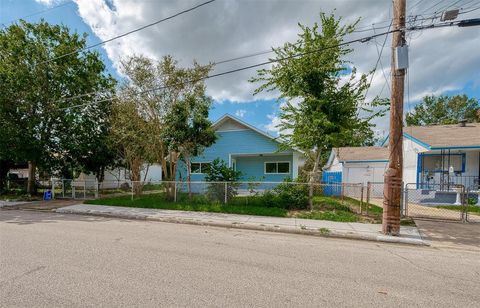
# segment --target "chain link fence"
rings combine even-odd
[[[279,182],[226,182],[144,181],[140,182],[124,181],[105,181],[100,183],[95,180],[52,179],[45,181],[37,181],[37,190],[40,194],[44,192],[51,192],[51,198],[88,199],[128,196],[132,200],[150,195],[163,198],[167,201],[187,203],[214,203],[244,206],[252,205],[301,209],[308,209],[311,195],[314,204],[321,204],[324,197],[333,198],[350,209],[354,213],[369,216],[382,216],[385,184],[381,182],[369,182],[365,185],[358,183],[317,183]],[[477,184],[466,188],[460,184],[447,188],[432,184],[424,185],[413,183],[403,185],[402,194],[401,211],[402,217],[422,218],[453,221],[480,222],[480,188]],[[26,180],[7,181],[7,188],[11,191],[26,192]]]
[[[480,222],[480,214],[479,191],[467,189],[462,185],[453,185],[447,188],[445,185],[435,184],[422,185],[414,183],[410,183],[405,186],[404,192],[405,208],[405,215],[414,218],[421,218],[451,221],[476,222]]]

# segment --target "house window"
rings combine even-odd
[[[423,163],[423,172],[449,172],[450,167],[453,167],[454,172],[463,172],[465,163],[465,154],[450,154],[450,158],[448,155],[434,154],[424,154]]]
[[[210,163],[208,162],[202,162],[200,163],[191,163],[191,173],[194,174],[203,174],[207,172],[210,168]]]
[[[265,164],[265,168],[264,173],[267,174],[289,174],[290,172],[290,162],[266,162]]]

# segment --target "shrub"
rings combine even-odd
[[[275,207],[290,210],[298,209],[296,210],[305,209],[308,207],[308,190],[307,186],[293,183],[289,182],[285,182],[280,184],[276,187],[274,189],[265,191],[262,195],[249,198],[249,204],[257,206],[270,207]]]
[[[207,194],[210,199],[219,201],[223,201],[225,197],[225,184],[222,182],[229,182],[227,186],[227,199],[230,200],[237,195],[237,189],[238,185],[237,183],[241,175],[241,172],[237,171],[230,167],[222,160],[217,158],[211,164],[206,173],[205,178],[206,182],[215,182],[209,184]]]
[[[293,182],[285,182],[275,187],[273,191],[276,196],[276,202],[279,203],[280,207],[287,209],[306,209],[308,206],[308,188],[306,185],[291,183]]]

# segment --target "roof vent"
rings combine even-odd
[[[459,119],[458,126],[461,127],[466,127],[467,120],[465,119],[461,119],[460,121]]]

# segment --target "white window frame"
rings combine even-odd
[[[264,175],[283,175],[290,174],[291,172],[291,162],[289,161],[265,161],[264,164]],[[277,164],[276,168],[277,172],[273,173],[267,173],[266,171],[266,167],[267,163],[273,163]],[[279,173],[278,170],[278,163],[288,163],[288,172],[283,173]]]
[[[192,176],[194,174],[206,174],[202,172],[202,164],[210,164],[211,166],[211,162],[191,162],[191,164],[200,164],[200,172],[191,172]]]

